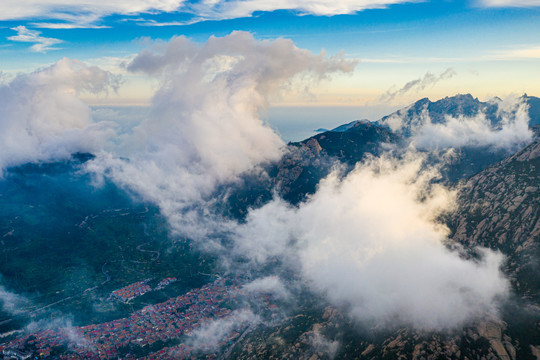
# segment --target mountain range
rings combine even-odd
[[[285,155],[278,166],[279,170],[274,182],[282,189],[283,196],[294,203],[300,201],[307,194],[313,193],[320,179],[328,174],[335,160],[352,166],[369,155],[377,156],[390,149],[397,153],[401,152],[415,141],[414,134],[429,124],[447,125],[449,118],[471,118],[483,114],[494,132],[504,126],[504,121],[501,100],[497,98],[484,103],[468,94],[449,97],[433,102],[426,98],[374,122],[359,120],[343,125],[332,130],[323,132],[300,142],[289,144],[290,152]],[[439,154],[452,148],[450,156],[442,165],[439,158],[433,159],[432,163],[437,162],[442,166],[441,170],[445,183],[452,183],[471,176],[490,165],[502,160],[532,140],[525,138],[512,148],[493,146],[496,144],[466,144],[458,146],[440,146],[435,149]],[[531,133],[540,133],[540,98],[523,95],[516,103],[526,106],[529,117],[526,121]],[[507,117],[514,117],[518,107],[508,109]],[[390,119],[399,119],[400,126],[392,128]],[[419,148],[423,151],[430,155],[430,151]]]
[[[540,141],[538,137],[540,120],[540,99],[525,95],[518,100],[526,106],[529,116],[528,125],[532,138],[519,143],[520,149],[498,147],[491,145],[468,145],[451,149],[453,155],[449,161],[441,155],[449,149],[437,149],[436,155],[424,149],[417,150],[426,153],[426,165],[437,164],[443,176],[439,181],[458,191],[457,208],[439,220],[450,228],[448,246],[452,247],[458,244],[471,251],[480,246],[496,250],[505,255],[504,272],[511,282],[514,299],[504,307],[502,319],[492,318],[476,321],[459,332],[429,333],[401,326],[393,329],[361,329],[337,308],[319,306],[316,300],[302,307],[279,326],[262,328],[253,333],[235,348],[234,357],[241,359],[281,358],[317,360],[331,358],[346,359],[540,359]],[[501,113],[501,99],[483,102],[468,95],[458,95],[433,102],[423,99],[376,122],[358,120],[318,134],[301,142],[289,144],[290,151],[280,162],[274,180],[283,197],[295,204],[303,201],[315,192],[320,180],[329,174],[336,162],[345,164],[347,171],[351,171],[357,162],[392,150],[398,158],[414,140],[415,131],[425,126],[425,121],[443,125],[453,118],[475,117],[482,113],[495,131],[500,130],[506,121]],[[401,120],[401,128],[392,130],[389,120],[397,117]],[[517,107],[509,110],[510,116],[516,116]],[[318,343],[322,335],[326,339],[324,344]],[[333,350],[332,346],[339,344],[339,350]]]
[[[337,168],[342,179],[367,160],[379,157],[405,158],[412,153],[421,158],[423,168],[436,170],[440,175],[432,180],[432,185],[443,185],[456,193],[456,207],[437,218],[438,223],[448,229],[446,246],[459,252],[463,258],[479,259],[478,245],[504,254],[503,272],[510,282],[511,296],[501,307],[500,316],[472,320],[459,330],[425,331],[398,323],[393,326],[361,326],[347,314],[347,309],[328,304],[324,297],[301,288],[295,301],[283,310],[282,316],[264,324],[250,326],[223,352],[197,354],[201,358],[273,359],[540,359],[540,98],[525,95],[510,102],[495,98],[485,103],[468,94],[449,97],[433,102],[425,98],[377,121],[357,120],[298,142],[288,144],[280,160],[262,165],[263,170],[245,174],[232,184],[223,185],[216,190],[216,200],[208,210],[229,221],[247,222],[250,212],[280,197],[293,209],[309,200],[321,186],[321,181]],[[223,276],[216,254],[193,246],[187,238],[176,238],[156,206],[132,197],[110,181],[98,188],[90,175],[80,171],[95,155],[75,154],[69,162],[29,164],[10,169],[0,183],[1,275],[0,294],[9,292],[3,286],[27,297],[15,314],[0,307],[0,333],[6,334],[0,342],[16,339],[23,327],[70,314],[69,325],[80,326],[126,318],[135,312],[202,286],[216,275]],[[139,280],[178,277],[178,281],[165,290],[150,293],[130,303],[110,304],[110,292]],[[176,345],[180,339],[167,340],[151,347],[152,351]],[[237,277],[264,275],[265,267]],[[149,355],[150,349],[136,348],[140,354]],[[57,356],[70,350],[57,348]],[[291,282],[299,280],[292,273]],[[122,348],[128,356],[130,348]]]

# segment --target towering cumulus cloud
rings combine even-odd
[[[235,238],[237,255],[251,260],[257,266],[266,265],[280,259],[298,272],[311,289],[326,296],[333,304],[349,310],[351,316],[364,322],[411,325],[421,329],[439,329],[456,327],[477,316],[496,312],[496,300],[505,296],[508,290],[508,284],[499,271],[502,255],[482,249],[483,257],[478,261],[466,260],[444,246],[448,229],[434,221],[438,215],[452,207],[454,194],[442,187],[429,184],[438,175],[436,170],[421,170],[422,159],[417,155],[412,155],[402,162],[387,158],[371,159],[341,179],[337,171],[324,180],[311,198],[297,208],[276,200],[261,208],[251,211],[245,224],[239,225]]]
[[[0,167],[0,174],[6,167],[39,160],[50,160],[68,157],[73,153],[79,151],[94,151],[101,148],[103,143],[114,130],[106,123],[95,124],[91,121],[90,109],[85,103],[78,99],[77,94],[84,91],[95,93],[101,92],[117,85],[117,79],[109,73],[95,67],[89,67],[76,60],[63,59],[52,66],[29,74],[19,75],[7,84],[0,84]]]
[[[128,67],[129,71],[145,73],[161,80],[161,87],[153,98],[150,117],[125,138],[123,146],[129,155],[129,161],[110,156],[99,159],[90,167],[98,172],[106,172],[117,182],[158,204],[178,230],[193,235],[206,227],[197,225],[190,227],[194,204],[204,203],[217,185],[234,181],[238,175],[256,168],[259,164],[277,159],[281,156],[284,144],[277,134],[262,121],[258,113],[266,107],[269,99],[291,84],[295,77],[317,81],[337,71],[352,71],[356,63],[339,56],[330,58],[297,48],[290,40],[256,41],[250,33],[236,32],[221,38],[212,37],[200,47],[184,37],[173,38],[168,44],[156,45],[154,49],[141,52]]]

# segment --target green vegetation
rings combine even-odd
[[[21,321],[36,320],[56,311],[73,318],[75,325],[106,321],[123,316],[143,306],[170,298],[207,282],[208,277],[199,273],[210,273],[213,266],[213,260],[191,250],[187,241],[171,239],[166,222],[157,209],[133,199],[110,182],[94,188],[90,175],[80,174],[81,159],[75,159],[69,163],[59,163],[40,165],[27,165],[10,170],[0,184],[0,271],[2,283],[7,289],[30,299],[31,304],[16,320],[0,326],[1,332],[20,327]],[[166,277],[177,277],[178,281],[165,289],[147,294],[129,304],[108,300],[111,291],[148,278],[153,278],[155,283]],[[0,313],[0,323],[12,316]]]

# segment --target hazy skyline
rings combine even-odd
[[[64,57],[76,59],[122,76],[122,82],[117,93],[90,95],[84,92],[80,96],[91,105],[147,105],[158,86],[157,82],[144,76],[127,72],[125,66],[143,49],[162,45],[175,36],[184,36],[201,45],[212,36],[225,36],[236,30],[249,31],[259,40],[282,38],[291,39],[297,47],[319,54],[322,50],[329,56],[338,55],[342,50],[346,59],[359,61],[353,73],[335,75],[330,79],[311,85],[309,93],[305,94],[301,81],[286,94],[271,99],[270,106],[324,106],[380,108],[378,115],[423,97],[435,99],[460,93],[471,93],[483,100],[495,96],[526,93],[539,95],[540,59],[540,0],[521,1],[417,1],[385,0],[325,2],[321,1],[233,1],[197,2],[177,0],[149,1],[131,1],[45,0],[23,6],[10,0],[0,5],[0,68],[4,82],[20,72],[29,72],[52,64]]]

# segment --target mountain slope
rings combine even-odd
[[[459,209],[450,222],[453,233],[452,238],[456,241],[469,246],[482,246],[500,250],[509,257],[508,268],[514,279],[514,284],[518,292],[540,302],[540,164],[540,141],[537,140],[514,155],[470,178],[460,190]]]
[[[405,136],[411,136],[415,129],[419,126],[425,125],[426,116],[429,116],[430,121],[435,124],[442,124],[446,123],[448,117],[475,117],[482,112],[490,122],[492,126],[496,127],[500,125],[503,119],[502,117],[504,112],[515,113],[516,109],[505,109],[505,105],[501,99],[495,98],[487,102],[483,102],[469,94],[459,94],[454,96],[441,99],[433,102],[426,98],[419,100],[413,104],[397,111],[380,119],[377,123],[388,126]],[[517,105],[521,102],[527,105],[529,117],[529,127],[540,124],[540,98],[529,96],[525,94],[517,100]],[[392,121],[398,118],[400,119],[399,127]]]
[[[358,121],[347,125],[345,131],[328,131],[299,142],[289,144],[289,151],[278,164],[275,175],[275,180],[278,190],[285,199],[293,203],[297,203],[314,192],[319,181],[329,173],[337,161],[352,167],[357,162],[362,160],[367,154],[380,155],[386,148],[401,142],[401,137],[395,134],[388,128],[366,121]]]
[[[417,142],[416,135],[429,125],[435,124],[446,125],[450,118],[472,118],[483,113],[489,122],[491,134],[478,134],[478,136],[491,136],[507,125],[506,133],[510,128],[506,122],[515,120],[521,103],[526,104],[529,117],[529,128],[536,133],[540,122],[540,99],[525,95],[518,99],[516,103],[511,105],[504,104],[502,100],[496,98],[486,102],[482,102],[470,94],[447,97],[433,102],[425,98],[375,122],[359,120],[348,123],[292,145],[304,147],[310,151],[309,157],[321,158],[325,156],[352,165],[361,160],[367,152],[377,156],[391,144],[402,150],[412,141],[419,150],[430,154],[430,164],[440,163],[439,154],[453,147],[451,160],[442,164],[443,181],[453,183],[473,175],[487,167],[506,158],[521,146],[526,145],[530,138],[521,133],[511,134],[515,137],[512,146],[504,146],[496,142],[491,144],[473,143],[437,145],[433,148],[424,148]],[[292,188],[303,183],[310,186],[298,188],[311,193],[322,176],[326,175],[327,171],[319,171],[312,167],[308,171],[308,176],[298,182],[285,181],[287,188]],[[288,166],[294,168],[294,173],[302,175],[297,160],[295,166],[291,166],[291,159],[301,159],[296,155],[284,159]],[[445,130],[448,134],[460,129],[450,127]],[[300,197],[294,195],[293,200]]]
[[[465,181],[459,188],[459,207],[447,221],[452,230],[451,239],[471,249],[479,245],[500,250],[508,258],[504,271],[511,280],[513,291],[517,296],[502,309],[502,320],[493,318],[476,320],[460,331],[436,333],[416,331],[409,328],[381,329],[377,327],[361,328],[337,309],[330,307],[319,309],[317,299],[310,300],[279,325],[272,327],[261,327],[236,345],[232,354],[239,359],[276,359],[280,358],[303,359],[452,359],[537,359],[540,352],[540,299],[539,295],[540,279],[540,222],[540,141],[537,140],[510,157],[484,170]]]

